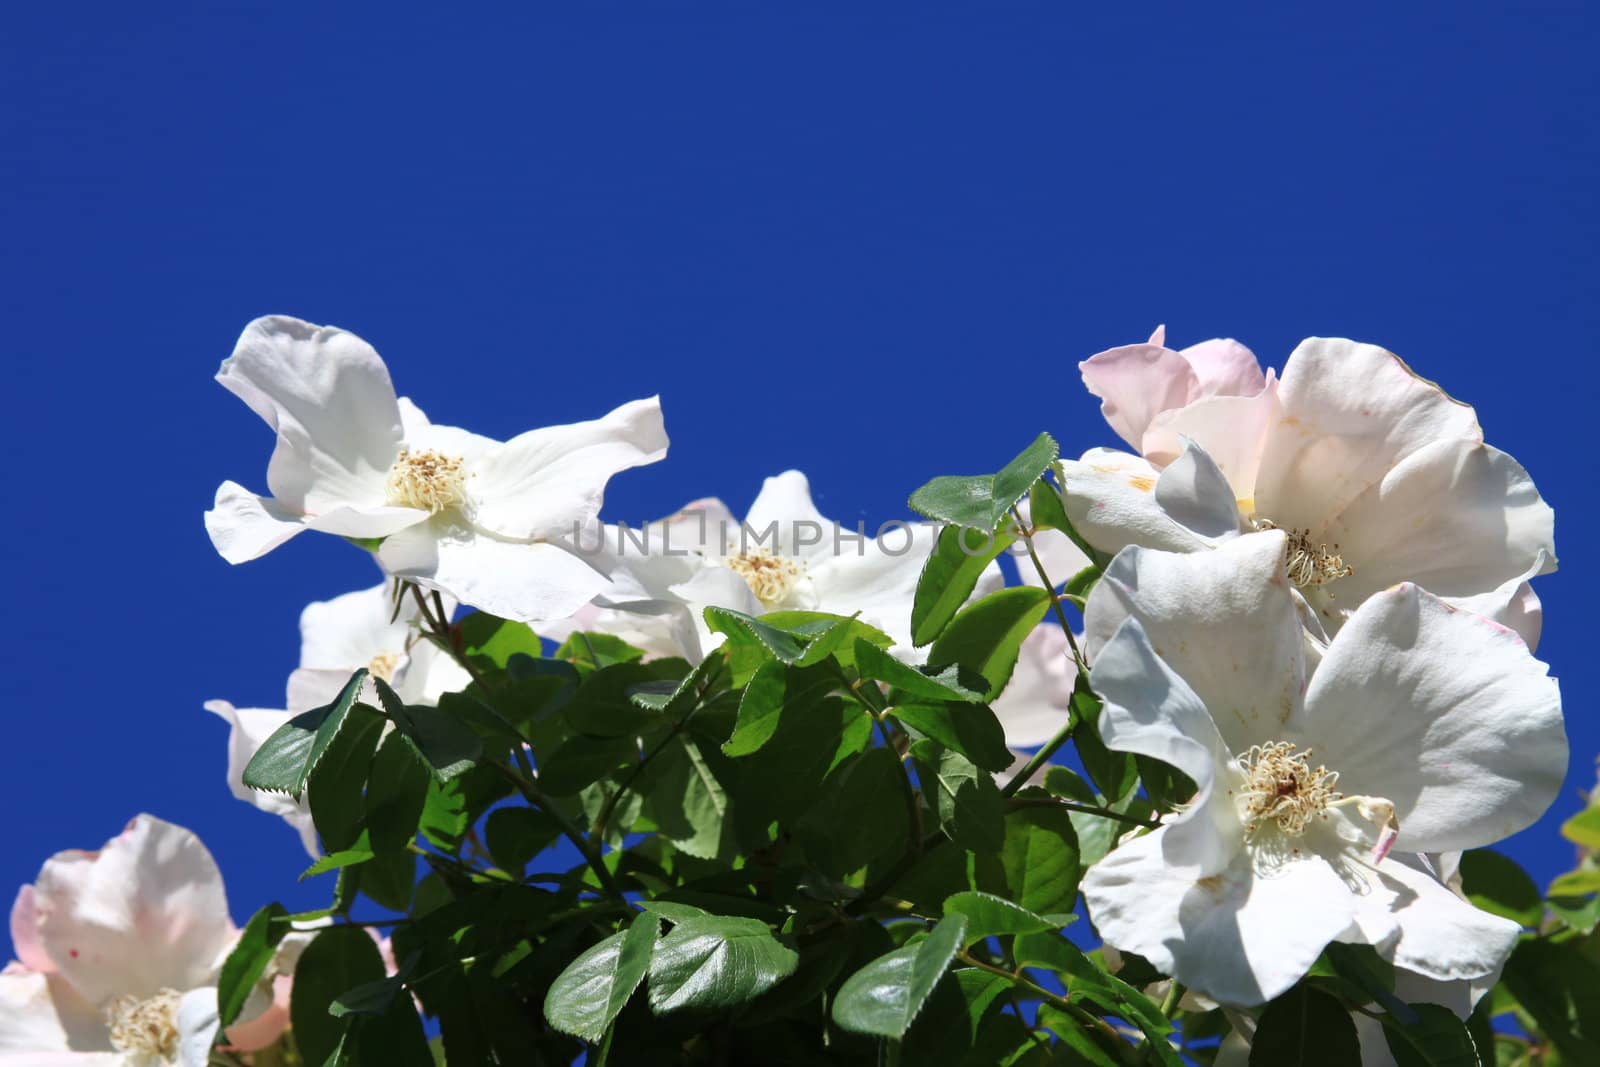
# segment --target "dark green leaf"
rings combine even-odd
[[[1511,919],[1524,926],[1537,928],[1543,915],[1543,904],[1538,887],[1519,865],[1502,854],[1488,849],[1473,849],[1462,854],[1460,865],[1463,890],[1474,904],[1485,911]]]
[[[726,634],[730,644],[738,648],[759,646],[763,653],[760,659],[775,659],[787,664],[794,664],[804,655],[806,641],[749,615],[729,609],[710,607],[703,612],[708,626],[714,632]]]
[[[806,709],[835,688],[837,676],[832,671],[789,667],[777,662],[770,662],[761,666],[751,678],[740,699],[736,724],[732,735],[722,747],[723,753],[731,757],[742,757],[758,751],[777,732],[781,716],[786,710],[797,715],[806,714]]]
[[[320,874],[371,861],[374,855],[370,848],[357,847],[329,854],[319,859],[305,869],[299,876],[298,880],[302,881]]]
[[[375,854],[371,861],[342,873],[356,879],[360,891],[384,907],[397,912],[405,912],[409,910],[416,879],[416,855],[407,849]]]
[[[994,531],[1004,520],[1008,512],[1029,490],[1059,454],[1059,448],[1050,434],[1040,434],[1031,445],[996,474],[972,476],[944,476],[933,479],[912,494],[908,504],[918,512],[933,519],[986,531]]]
[[[941,829],[962,849],[978,853],[995,853],[1003,847],[1005,836],[1005,802],[989,773],[982,770],[961,754],[929,740],[913,743],[912,752],[920,764],[919,777],[932,804]]]
[[[366,810],[364,792],[376,747],[384,726],[383,716],[367,705],[357,703],[348,710],[341,727],[331,739],[307,780],[308,800],[316,829],[326,849],[333,852],[352,847],[363,828]]]
[[[346,1025],[330,1013],[330,1007],[339,996],[366,983],[382,981],[385,977],[385,968],[376,943],[363,928],[352,926],[334,926],[321,931],[305,949],[296,965],[290,1005],[290,1016],[296,1043],[306,1064],[322,1064],[339,1044]]]
[[[1136,764],[1131,754],[1108,750],[1100,739],[1097,722],[1102,709],[1101,703],[1089,689],[1086,680],[1079,676],[1071,700],[1072,713],[1078,718],[1072,734],[1074,744],[1085,770],[1098,789],[1113,802],[1121,801],[1132,793],[1137,784]]]
[[[357,1015],[381,1016],[387,1013],[395,998],[400,992],[421,958],[419,952],[412,952],[397,968],[396,973],[379,980],[357,986],[337,998],[329,1007],[329,1013],[334,1016]]]
[[[508,870],[520,872],[526,864],[561,836],[561,827],[553,817],[544,811],[530,807],[506,806],[491,811],[484,825],[485,842],[494,861]]]
[[[554,658],[572,662],[582,667],[597,669],[637,660],[644,656],[642,651],[629,645],[620,638],[605,633],[574,632],[555,652]]]
[[[1538,939],[1525,939],[1518,944],[1504,968],[1502,983],[1515,999],[1533,1018],[1563,1055],[1580,1064],[1600,1063],[1600,998],[1594,994],[1600,987],[1600,966],[1585,955],[1581,941],[1559,943]]]
[[[384,711],[398,732],[412,744],[440,782],[445,782],[469,770],[482,755],[482,743],[473,729],[444,709],[420,705],[405,705],[389,686],[380,679],[373,678]]]
[[[959,664],[982,675],[990,683],[985,699],[992,699],[999,694],[1011,676],[1023,640],[1048,610],[1051,592],[1037,587],[1022,586],[1003,589],[989,595],[962,610],[934,643],[928,657],[930,667],[937,668],[952,664]]]
[[[759,750],[737,760],[741,788],[736,792],[749,815],[759,815],[791,823],[817,801],[823,780],[834,763],[836,753],[848,743],[857,749],[870,737],[871,720],[857,704],[815,691],[799,702],[785,705],[777,730]]]
[[[960,914],[967,918],[966,946],[991,936],[1026,934],[1059,929],[1077,918],[1070,914],[1047,917],[1036,914],[1001,897],[978,891],[967,891],[950,896],[944,903],[944,915]]]
[[[288,915],[279,903],[272,903],[261,909],[251,917],[222,966],[218,980],[218,1015],[220,1025],[224,1030],[235,1021],[257,983],[275,954],[278,944],[290,928],[288,922],[279,921]]]
[[[633,737],[615,737],[599,738],[581,734],[570,737],[539,766],[539,782],[544,791],[552,796],[561,797],[573,795],[621,766],[635,762],[638,758],[638,743]]]
[[[910,818],[906,798],[907,783],[898,759],[888,748],[870,748],[832,772],[824,783],[820,799],[798,826],[809,852],[825,870],[841,877],[877,859],[902,852],[910,832]]]
[[[730,1007],[751,1000],[794,971],[799,955],[774,937],[767,924],[755,919],[707,915],[685,919],[655,943],[649,965],[651,1009],[659,1015],[687,1008],[717,1009]]]
[[[942,529],[920,575],[914,596],[911,619],[913,644],[920,647],[936,639],[973,592],[977,583],[991,562],[1015,542],[1010,533],[997,532],[992,535],[960,525],[950,525]]]
[[[1358,1035],[1349,1011],[1336,999],[1307,985],[1300,985],[1272,1001],[1261,1016],[1252,1044],[1249,1060],[1252,1067],[1360,1067],[1362,1061]]]
[[[919,669],[904,663],[882,650],[862,641],[856,651],[856,665],[861,677],[885,682],[895,688],[895,700],[982,703],[988,684],[986,679],[963,671],[958,664],[952,664],[937,673]]]
[[[1021,907],[1042,914],[1071,911],[1075,905],[1080,871],[1075,831],[1064,809],[1034,806],[1010,812],[1005,819],[1005,841],[1001,853],[1004,882],[1004,895]]]
[[[833,1021],[843,1029],[897,1040],[903,1037],[962,946],[966,931],[966,916],[956,915],[943,918],[926,938],[881,956],[846,980],[835,997],[832,1011]]]
[[[591,1042],[599,1042],[635,991],[649,969],[653,951],[659,932],[659,921],[654,914],[643,913],[636,916],[626,929],[603,940],[574,959],[549,987],[544,1003],[545,1018],[557,1029]]]
[[[960,753],[982,769],[992,772],[1000,772],[1010,767],[1015,757],[1005,744],[1004,729],[992,710],[984,705],[953,703],[916,703],[897,705],[889,709],[889,714],[924,736],[932,738],[946,748]]]
[[[355,672],[332,704],[296,716],[269,737],[247,763],[242,775],[244,784],[258,790],[285,793],[298,799],[306,787],[309,776],[344,723],[348,712],[355,704],[368,673],[364,668]]]
[[[397,731],[383,739],[372,762],[366,797],[366,823],[373,852],[388,852],[403,849],[412,841],[425,808],[431,777],[429,769],[413,747]]]
[[[662,835],[688,855],[708,860],[719,853],[729,809],[727,790],[712,769],[697,743],[689,736],[681,733],[666,742],[665,746],[650,764],[648,779],[640,785],[645,797],[644,809]]]
[[[1466,1025],[1449,1009],[1431,1002],[1409,1005],[1412,1022],[1402,1022],[1391,1015],[1382,1016],[1385,1040],[1399,1067],[1480,1067],[1478,1053]]]

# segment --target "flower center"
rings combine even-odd
[[[741,576],[764,607],[774,608],[788,597],[804,574],[804,567],[797,561],[776,555],[764,549],[757,548],[723,560],[725,565]]]
[[[382,679],[386,683],[392,683],[403,655],[395,652],[383,652],[374,656],[367,665],[367,669],[372,676]]]
[[[1302,590],[1320,587],[1334,580],[1353,575],[1355,570],[1346,564],[1339,552],[1340,546],[1312,542],[1309,529],[1297,530],[1286,530],[1286,569],[1289,578]],[[1251,526],[1258,531],[1280,529],[1272,520],[1261,518],[1251,519]]]
[[[460,504],[465,500],[465,475],[462,459],[430,450],[414,452],[402,449],[387,475],[385,485],[386,501],[390,506],[409,507],[436,513]]]
[[[116,1050],[124,1053],[158,1056],[168,1061],[176,1055],[179,1039],[177,1020],[180,993],[165,987],[151,997],[143,999],[129,995],[118,996],[111,1000],[105,1010],[111,1044]]]
[[[1237,760],[1247,780],[1234,796],[1247,836],[1252,836],[1266,824],[1273,823],[1286,836],[1302,835],[1314,818],[1344,797],[1335,788],[1339,775],[1320,765],[1310,766],[1311,749],[1299,750],[1287,741],[1252,747]]]

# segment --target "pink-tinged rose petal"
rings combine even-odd
[[[292,977],[288,975],[277,975],[273,981],[273,999],[271,1005],[263,1012],[252,1019],[236,1023],[227,1029],[225,1040],[232,1051],[251,1052],[264,1048],[276,1041],[288,1026],[290,1020],[289,1007],[292,984]]]
[[[1140,448],[1146,430],[1156,415],[1163,411],[1184,406],[1199,393],[1199,379],[1187,359],[1177,352],[1152,343],[1114,348],[1097,354],[1079,365],[1086,387],[1102,401],[1101,411],[1110,426],[1135,449]]]
[[[34,886],[24,885],[19,888],[10,916],[10,931],[17,959],[31,971],[39,973],[54,973],[55,967],[39,939]]]
[[[1194,370],[1199,384],[1199,394],[1203,396],[1226,395],[1253,396],[1265,386],[1265,379],[1258,360],[1248,348],[1231,338],[1208,340],[1183,349],[1181,353]]]

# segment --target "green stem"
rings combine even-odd
[[[916,790],[903,759],[899,758],[900,751],[887,719],[881,715],[874,715],[874,721],[882,736],[886,749],[897,757],[895,763],[898,769],[908,814],[909,824],[912,830],[912,854],[913,860],[922,854],[921,812]]]
[[[1039,807],[1057,807],[1119,822],[1142,828],[1155,828],[1159,826],[1159,822],[1143,819],[1107,808],[1075,802],[1057,798],[1028,797],[1028,798],[1010,798],[1010,806],[1014,808]]]
[[[1075,725],[1074,716],[1069,714],[1068,720],[1056,734],[1040,748],[1000,791],[1007,798],[1011,797],[1024,786],[1027,782],[1070,738]]]
[[[1036,572],[1050,595],[1051,602],[1058,622],[1067,638],[1078,673],[1087,675],[1086,662],[1080,650],[1071,626],[1062,608],[1059,597],[1055,595],[1055,584],[1046,572],[1034,546],[1032,536],[1033,532],[1029,525],[1024,521],[1018,508],[1013,507],[1012,512]]]
[[[578,850],[595,874],[605,892],[618,900],[624,900],[622,892],[605,863],[598,849],[594,848],[567,816],[542,791],[530,772],[520,772],[500,760],[486,760],[487,765],[492,766],[515,785],[529,803],[545,811],[556,822],[562,833]],[[518,749],[516,755],[526,759]]]

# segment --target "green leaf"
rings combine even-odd
[[[420,758],[414,747],[396,731],[383,739],[372,761],[366,796],[366,821],[373,852],[389,852],[406,848],[415,835],[425,807],[431,778],[430,769]]]
[[[359,985],[338,997],[329,1007],[329,1013],[337,1018],[349,1015],[361,1015],[382,1016],[388,1012],[395,998],[404,987],[406,981],[414,970],[421,957],[420,952],[413,952],[398,965],[396,973],[379,980]]]
[[[367,705],[358,703],[349,709],[339,730],[334,734],[307,779],[308,799],[314,824],[325,848],[332,852],[352,847],[363,828],[366,810],[364,790],[384,723],[384,717]]]
[[[988,685],[987,680],[963,671],[958,664],[952,664],[937,672],[922,670],[902,662],[886,652],[865,642],[859,642],[855,657],[858,672],[864,678],[882,681],[894,687],[896,700],[919,701],[983,703]]]
[[[855,702],[846,702],[817,690],[806,693],[805,699],[785,704],[776,732],[759,750],[738,760],[740,806],[746,813],[792,823],[818,800],[823,780],[835,762],[835,754],[840,748],[861,747],[870,735],[872,721]]]
[[[837,685],[837,676],[831,671],[788,667],[778,662],[769,662],[761,666],[751,678],[740,699],[736,724],[732,735],[721,749],[729,757],[743,757],[760,750],[777,732],[782,714],[787,710],[803,715],[807,706],[822,698]]]
[[[1588,849],[1600,850],[1600,807],[1590,807],[1568,819],[1561,827],[1562,836]]]
[[[1449,1009],[1433,1003],[1409,1004],[1415,1022],[1403,1022],[1388,1014],[1382,1017],[1385,1039],[1398,1067],[1479,1067],[1479,1057],[1467,1025]]]
[[[644,653],[616,636],[602,633],[575,632],[555,651],[554,658],[569,661],[581,667],[599,669],[640,659]]]
[[[385,713],[400,734],[408,740],[431,769],[435,778],[442,783],[470,770],[483,753],[479,736],[468,726],[443,708],[404,704],[383,679],[373,678]]]
[[[1011,812],[1005,817],[1005,839],[1001,854],[1005,895],[1019,906],[1040,914],[1071,911],[1075,905],[1080,872],[1076,834],[1064,809],[1036,806]]]
[[[994,699],[1005,686],[1014,668],[1022,642],[1047,611],[1052,593],[1039,587],[1019,586],[1000,590],[985,597],[961,611],[933,644],[928,657],[929,666],[936,669],[951,664],[959,664],[982,675],[990,683],[985,699]]]
[[[919,777],[931,801],[941,829],[961,848],[975,853],[996,853],[1003,847],[1005,838],[1005,802],[991,776],[959,753],[945,748],[936,742],[919,741],[912,744],[912,753],[919,763]]]
[[[1015,757],[1006,746],[1004,729],[992,710],[988,706],[956,703],[917,703],[897,705],[887,710],[889,714],[917,732],[938,742],[946,748],[960,753],[979,767],[990,772],[1000,772],[1010,767]]]
[[[787,632],[806,641],[805,650],[795,666],[812,666],[830,658],[847,669],[855,666],[855,642],[864,641],[880,649],[890,647],[895,638],[855,618],[819,612],[793,610],[766,613],[760,620],[767,626]]]
[[[1060,448],[1049,434],[1040,434],[1031,445],[996,474],[972,476],[943,476],[931,480],[911,495],[908,505],[923,515],[952,524],[991,532],[1001,525],[1007,514],[1058,457]]]
[[[944,903],[944,915],[958,914],[967,917],[967,930],[964,945],[970,945],[991,936],[1026,934],[1059,929],[1078,918],[1070,914],[1047,917],[1036,914],[1001,897],[978,891],[967,891],[950,896]]]
[[[550,985],[544,1003],[545,1016],[553,1028],[591,1042],[599,1042],[646,975],[659,932],[659,920],[654,914],[642,913],[635,917],[626,929],[603,940],[574,959]]]
[[[560,797],[573,795],[625,764],[634,763],[638,758],[638,742],[632,737],[612,737],[600,738],[580,734],[570,737],[539,765],[539,781],[543,790],[551,796]]]
[[[806,642],[797,636],[768,624],[759,619],[731,609],[709,607],[704,610],[705,621],[712,631],[726,635],[733,649],[752,648],[760,649],[758,660],[775,659],[786,664],[794,664],[804,656]]]
[[[902,851],[911,831],[905,792],[907,785],[898,758],[888,748],[870,748],[833,771],[824,782],[822,797],[797,827],[808,852],[824,870],[842,877],[879,858]]]
[[[370,848],[357,847],[328,854],[307,867],[299,876],[298,880],[302,881],[327,872],[361,864],[372,860],[375,854]]]
[[[1524,939],[1517,945],[1505,967],[1502,979],[1504,986],[1528,1014],[1532,1016],[1563,1056],[1582,1064],[1600,1064],[1600,1000],[1594,993],[1600,986],[1600,966],[1584,955],[1582,942],[1557,943],[1541,939]]]
[[[236,1020],[254,988],[275,954],[278,945],[290,928],[287,922],[278,921],[288,916],[286,910],[275,902],[261,909],[251,917],[222,966],[218,980],[218,1014],[220,1027],[224,1030]]]
[[[1600,896],[1594,895],[1577,897],[1569,896],[1551,895],[1546,901],[1546,905],[1550,912],[1568,928],[1585,935],[1591,933],[1600,923]]]
[[[491,811],[484,825],[485,842],[494,861],[508,870],[520,872],[524,866],[561,836],[561,828],[556,819],[544,811],[530,807],[506,806]]]
[[[1471,902],[1485,911],[1513,920],[1526,927],[1538,928],[1543,915],[1543,904],[1538,887],[1519,865],[1501,853],[1488,849],[1474,849],[1463,853],[1460,863],[1463,890]]]
[[[248,762],[242,776],[245,785],[258,790],[288,794],[298,799],[305,790],[309,776],[344,723],[348,713],[355,704],[368,673],[364,668],[354,673],[332,704],[297,715],[269,736]]]
[[[381,981],[386,977],[384,964],[375,941],[362,928],[345,925],[326,928],[305,948],[296,965],[290,1003],[290,1017],[296,1043],[305,1062],[309,1064],[323,1064],[339,1044],[346,1025],[330,1014],[330,1007],[339,996],[364,984]]]
[[[690,856],[708,860],[719,853],[730,804],[726,789],[712,769],[697,743],[688,735],[680,733],[668,741],[650,765],[647,781],[640,784],[645,798],[644,810],[656,825],[660,834]]]
[[[943,918],[925,938],[880,957],[848,977],[835,996],[832,1011],[833,1021],[845,1030],[901,1040],[963,945],[967,924],[966,916],[960,914]]]
[[[1103,706],[1090,690],[1085,679],[1079,675],[1070,702],[1072,712],[1078,718],[1072,733],[1074,746],[1086,772],[1097,788],[1112,802],[1120,801],[1132,794],[1137,785],[1136,763],[1132,754],[1107,750],[1099,735],[1097,723]]]
[[[920,647],[936,639],[973,592],[977,583],[991,562],[1015,542],[1015,538],[1008,532],[997,532],[990,535],[957,524],[942,528],[919,577],[914,596],[911,619],[913,644]]]
[[[384,907],[397,912],[409,911],[416,878],[417,855],[408,850],[403,849],[374,855],[371,861],[344,871],[341,875],[355,878],[360,892]]]
[[[460,636],[462,649],[467,656],[486,659],[499,668],[504,669],[513,655],[524,655],[537,660],[543,656],[542,641],[527,624],[502,619],[479,610],[465,616],[455,627]]]
[[[665,1014],[687,1008],[712,1009],[726,1008],[749,1001],[794,971],[799,954],[776,939],[767,924],[755,919],[707,915],[687,918],[654,943],[649,966],[649,1002],[654,1013]]]
[[[1262,1014],[1252,1043],[1249,1062],[1254,1067],[1360,1067],[1361,1057],[1359,1038],[1349,1011],[1335,998],[1306,985],[1299,985],[1272,1001]]]
[[[1053,795],[1085,804],[1097,805],[1102,801],[1092,787],[1079,775],[1069,768],[1057,765],[1047,765],[1043,781],[1043,788]]]
[[[1551,897],[1575,897],[1600,891],[1600,869],[1592,868],[1580,868],[1560,875],[1551,882],[1548,892]],[[1525,925],[1538,926],[1536,921]]]

